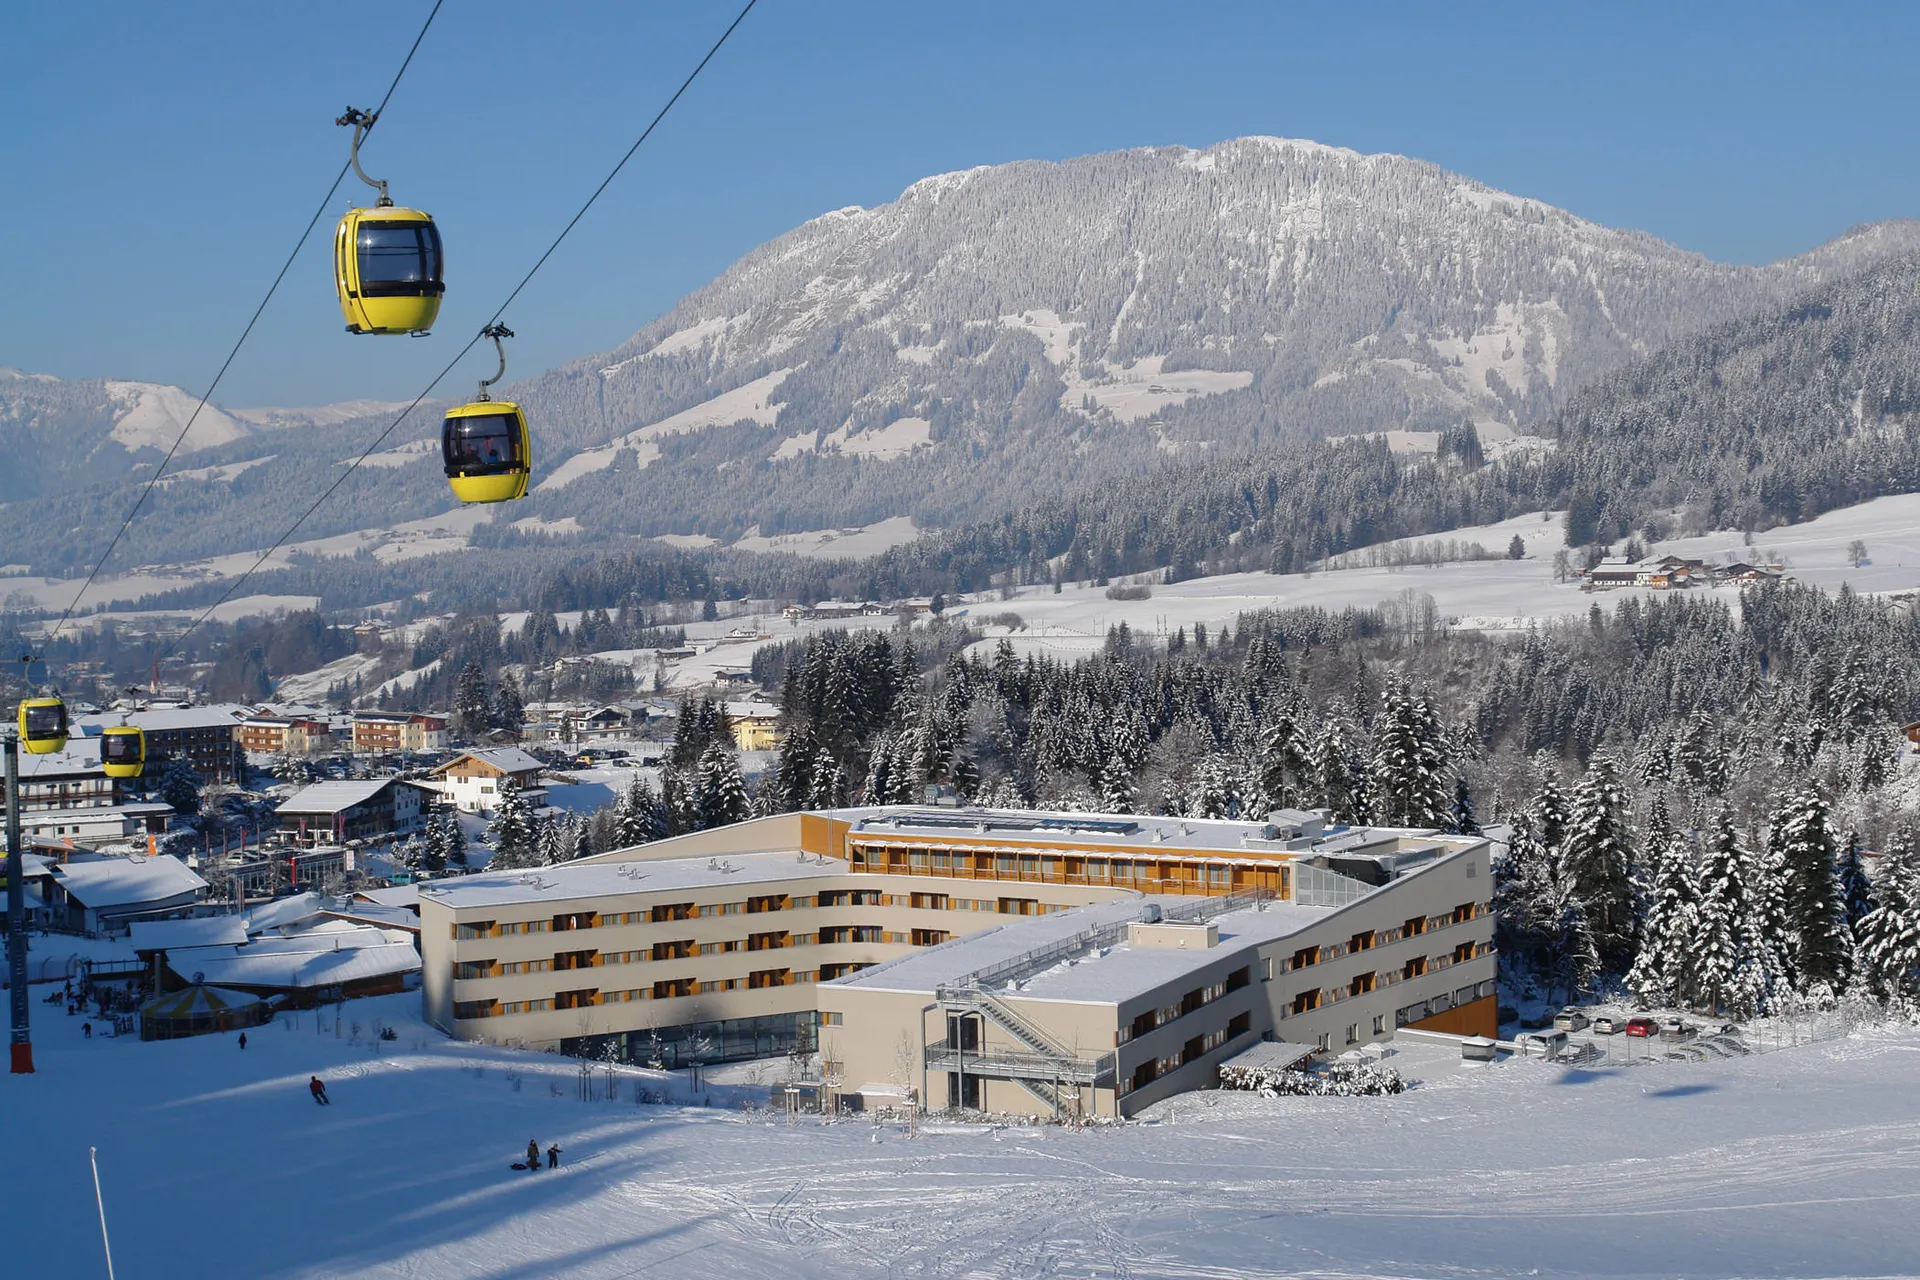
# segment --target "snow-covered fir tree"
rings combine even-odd
[[[1838,991],[1847,978],[1852,946],[1839,877],[1837,844],[1825,801],[1812,788],[1802,788],[1773,813],[1768,842],[1781,875],[1779,887],[1786,918],[1788,967],[1797,987],[1803,990],[1818,982]]]
[[[1855,961],[1860,978],[1869,991],[1883,999],[1910,998],[1920,987],[1920,866],[1911,844],[1905,842],[1887,853],[1875,886],[1876,905],[1863,916],[1857,927]]]
[[[700,757],[695,792],[695,805],[701,826],[706,828],[718,827],[745,820],[749,813],[749,800],[733,750],[715,740]]]
[[[1372,777],[1376,820],[1389,826],[1446,828],[1452,796],[1452,782],[1438,721],[1425,699],[1396,676],[1392,676],[1383,691],[1381,712],[1373,731]]]
[[[1634,839],[1626,819],[1626,801],[1611,760],[1597,756],[1571,797],[1560,851],[1564,877],[1570,880],[1585,909],[1586,916],[1605,962],[1623,966],[1633,954],[1636,939],[1630,871],[1635,860]]]
[[[1641,926],[1638,956],[1625,981],[1645,1006],[1660,1006],[1684,1003],[1700,988],[1695,951],[1699,930],[1700,891],[1691,842],[1678,833],[1666,832],[1657,843],[1650,841],[1648,847],[1653,871],[1647,912]]]

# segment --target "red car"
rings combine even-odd
[[[1654,1019],[1646,1017],[1635,1017],[1628,1020],[1624,1026],[1624,1033],[1629,1037],[1652,1038],[1658,1035],[1658,1025]]]

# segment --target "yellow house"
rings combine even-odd
[[[737,749],[743,751],[761,751],[778,749],[783,739],[783,732],[779,724],[779,709],[771,704],[757,701],[729,701],[723,705],[727,723]]]

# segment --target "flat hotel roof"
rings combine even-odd
[[[488,873],[422,883],[419,887],[421,902],[436,902],[456,909],[557,902],[631,894],[672,892],[726,885],[758,884],[788,880],[847,876],[847,863],[789,851],[539,868]]]

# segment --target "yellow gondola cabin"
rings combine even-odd
[[[105,728],[101,738],[101,757],[103,769],[107,776],[115,778],[131,778],[140,776],[143,770],[145,756],[144,735],[141,729],[130,725]]]
[[[349,210],[336,232],[335,259],[338,294],[348,331],[358,334],[403,334],[428,332],[436,319],[444,291],[441,241],[430,215],[417,210],[390,206]]]
[[[530,469],[530,433],[525,414],[517,403],[501,401],[480,401],[450,408],[443,424],[443,458],[445,473],[455,496],[465,503],[489,503],[519,499],[526,494]]]
[[[28,753],[39,755],[55,753],[63,749],[69,736],[68,712],[65,703],[58,697],[28,698],[19,704],[17,728],[21,745]]]

